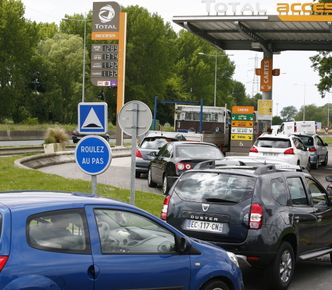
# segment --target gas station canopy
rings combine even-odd
[[[330,51],[332,48],[332,23],[328,22],[310,21],[306,22],[300,21],[299,22],[283,21],[276,15],[245,15],[239,16],[220,15],[216,16],[174,16],[173,21],[182,27],[224,50],[243,50],[266,51],[275,53],[287,50],[308,51]]]

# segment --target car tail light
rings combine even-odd
[[[256,203],[253,203],[251,206],[250,210],[249,227],[251,229],[260,229],[262,225],[263,219],[263,208],[260,204]]]
[[[190,163],[186,163],[180,162],[181,163],[176,163],[176,169],[180,171],[187,170],[188,170],[192,169],[192,165]]]
[[[254,153],[258,153],[258,149],[257,148],[253,146],[253,147],[250,148],[249,152]]]
[[[163,207],[161,213],[161,218],[162,220],[166,220],[167,218],[168,208],[171,196],[169,195],[167,196],[166,196],[163,203]]]
[[[8,258],[8,256],[0,256],[0,273],[2,271],[7,262]]]
[[[310,147],[309,150],[309,152],[316,152],[317,151],[315,147]]]
[[[295,153],[294,154],[294,149],[292,148],[288,148],[290,149],[286,149],[284,152],[285,155],[294,155]]]
[[[136,157],[141,158],[142,158],[142,155],[140,150],[138,149],[137,148],[135,153]]]

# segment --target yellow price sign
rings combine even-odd
[[[251,141],[253,140],[253,135],[251,134],[231,134],[231,140],[236,140]]]

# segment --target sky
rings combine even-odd
[[[313,71],[309,57],[315,55],[317,52],[305,52],[298,51],[294,52],[283,52],[279,55],[274,55],[273,64],[273,68],[280,68],[281,75],[273,78],[273,115],[279,115],[283,107],[293,105],[298,109],[305,104],[314,104],[318,106],[324,105],[329,99],[328,94],[323,100],[315,86],[319,81],[319,77],[317,72]],[[71,15],[75,13],[85,14],[90,10],[92,10],[93,2],[107,2],[106,0],[102,1],[82,0],[22,0],[25,6],[25,18],[39,22],[54,22],[58,24],[66,14]],[[161,16],[164,20],[171,23],[174,30],[178,31],[182,28],[172,22],[173,16],[202,15],[207,15],[207,6],[204,0],[123,0],[118,2],[121,6],[138,5],[145,8],[151,13],[156,13]],[[260,62],[263,54],[251,51],[237,51],[227,50],[226,53],[230,55],[230,59],[234,62],[236,66],[235,73],[233,78],[243,83],[246,87],[247,94],[251,95],[258,92],[258,79],[254,74],[254,70]],[[207,0],[217,3],[233,3],[237,2],[240,3],[238,7],[243,7],[247,2],[254,7],[258,4],[261,9],[265,9],[268,14],[276,14],[276,3],[281,2],[296,2],[289,0],[285,1],[269,0]],[[214,82],[213,78],[210,82]]]

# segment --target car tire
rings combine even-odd
[[[309,173],[311,169],[310,160],[309,158],[307,164],[306,168]]]
[[[169,190],[169,187],[168,178],[166,174],[164,174],[163,178],[162,191],[164,195],[167,195]]]
[[[294,251],[291,245],[287,242],[283,242],[280,247],[276,255],[276,257],[270,268],[270,276],[269,274],[271,289],[278,290],[284,290],[288,288],[292,280],[294,275],[295,261]]]
[[[218,280],[213,280],[204,285],[201,289],[202,290],[228,290],[230,289],[227,284],[222,281]]]
[[[147,177],[148,182],[148,186],[151,187],[156,187],[156,182],[155,184],[152,180],[152,175],[151,170],[149,167],[148,174],[148,179]]]
[[[324,160],[322,164],[323,166],[327,166],[328,162],[328,153],[327,153]]]

